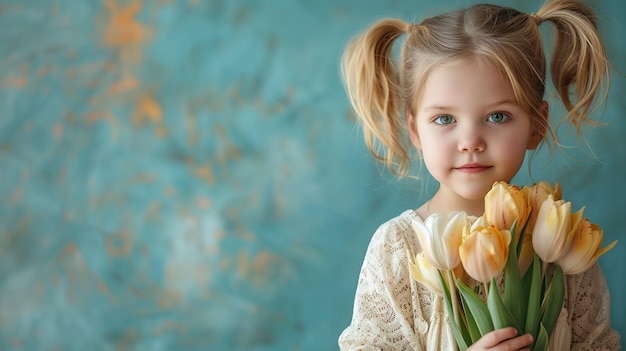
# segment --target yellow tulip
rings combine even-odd
[[[469,234],[474,231],[478,230],[480,228],[484,228],[494,226],[486,217],[486,214],[482,216],[478,217],[471,223],[470,230],[467,234]]]
[[[500,230],[511,230],[514,221],[517,220],[516,230],[514,234],[516,243],[525,224],[530,214],[530,206],[528,193],[529,191],[528,187],[521,189],[515,185],[511,185],[505,182],[500,181],[495,183],[485,197],[485,216],[489,222],[493,223],[494,226]]]
[[[532,234],[528,232],[524,234],[522,245],[518,259],[518,265],[521,276],[525,273],[532,263],[534,254],[534,251],[532,245]],[[473,231],[480,227],[485,227],[493,226],[484,216],[480,216],[473,223],[470,231]]]
[[[507,230],[498,230],[495,226],[487,224],[485,227],[486,220],[479,219],[473,225],[469,233],[464,239],[459,249],[462,264],[467,274],[476,280],[486,284],[494,277],[500,274],[505,267],[508,255],[508,249],[511,239],[511,233]]]
[[[452,270],[460,264],[459,254],[458,250],[463,238],[463,232],[468,230],[469,224],[466,213],[454,211],[447,215],[439,214],[434,214],[428,217],[424,222],[418,221],[413,221],[412,224],[416,233],[425,256],[435,268],[445,270]]]
[[[592,224],[585,217],[580,224],[578,229],[575,233],[572,245],[568,253],[556,261],[562,267],[564,274],[577,274],[582,273],[587,270],[596,262],[599,257],[614,247],[618,242],[616,240],[603,249],[599,249],[603,238],[603,230],[596,224]]]
[[[532,243],[532,233],[526,232],[521,243],[522,247],[520,251],[519,250],[518,264],[520,275],[524,275],[532,263],[534,256],[534,251]]]
[[[529,190],[529,201],[531,208],[530,216],[528,222],[526,230],[527,230],[527,233],[532,233],[537,217],[540,208],[543,203],[548,197],[550,195],[552,195],[554,200],[562,200],[562,192],[559,184],[555,183],[554,189],[547,181],[542,181],[532,185]]]
[[[532,241],[534,250],[544,262],[555,262],[567,253],[572,245],[573,237],[581,221],[584,208],[575,213],[571,214],[571,203],[560,200],[555,201],[553,195],[549,195],[540,207],[532,234]]]
[[[417,281],[423,284],[438,295],[443,295],[442,288],[440,280],[438,271],[435,267],[431,265],[429,261],[422,252],[417,254],[414,261],[409,263],[409,271],[412,277]]]

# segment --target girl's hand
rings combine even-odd
[[[469,347],[467,351],[490,350],[508,350],[506,351],[515,350],[530,350],[529,346],[532,344],[532,335],[528,334],[517,336],[517,330],[511,327],[509,328],[504,328],[492,331],[486,334],[475,343]]]

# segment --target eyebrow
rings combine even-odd
[[[486,106],[488,108],[492,108],[497,106],[506,105],[514,105],[518,106],[519,105],[516,101],[508,99],[504,99],[506,100],[497,101],[493,103]],[[422,109],[423,111],[428,110],[450,110],[455,108],[452,106],[438,105],[430,105]]]

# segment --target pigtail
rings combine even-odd
[[[386,19],[376,23],[368,30],[352,41],[346,49],[341,60],[341,74],[351,103],[362,124],[366,144],[370,152],[378,160],[384,162],[393,173],[400,174],[405,174],[410,166],[410,162],[403,138],[404,119],[400,115],[401,102],[398,91],[398,73],[392,58],[392,47],[395,40],[406,31],[408,24],[402,20],[392,19]]]
[[[577,137],[581,135],[581,126],[586,123],[593,123],[589,116],[597,107],[596,103],[602,104],[606,99],[608,93],[609,77],[608,73],[609,65],[604,46],[598,31],[596,16],[589,7],[580,2],[571,0],[558,0],[547,2],[537,13],[534,18],[537,22],[546,21],[552,21],[556,27],[556,38],[550,68],[553,83],[564,105],[568,112],[565,118],[575,127]]]

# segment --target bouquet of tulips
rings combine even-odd
[[[598,225],[590,223],[583,215],[584,208],[572,214],[571,203],[563,200],[558,183],[553,187],[545,181],[523,188],[503,182],[496,182],[485,198],[485,214],[477,219],[471,219],[463,212],[454,212],[447,215],[433,214],[423,222],[414,221],[413,225],[423,249],[409,265],[411,276],[445,298],[455,339],[459,348],[465,350],[482,336],[493,330],[513,326],[522,334],[529,333],[533,335],[532,350],[547,350],[549,338],[554,328],[563,304],[565,290],[564,275],[582,273],[592,266],[598,258],[616,245],[616,241],[601,249],[603,232]],[[476,281],[470,285],[468,276]]]

